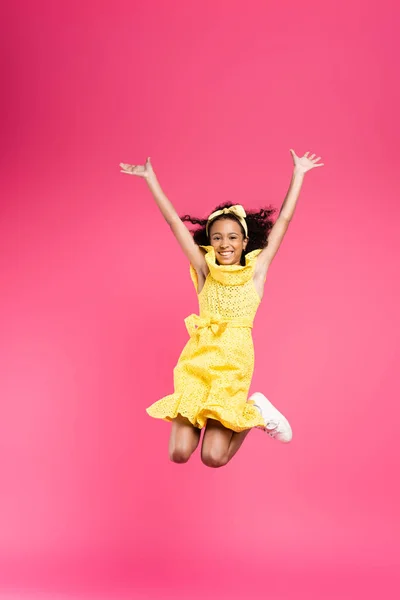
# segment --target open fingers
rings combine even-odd
[[[146,174],[146,169],[144,166],[140,165],[131,165],[123,163],[120,163],[121,171],[123,173],[137,175],[142,176]]]
[[[316,156],[315,153],[314,153],[310,155],[310,152],[306,152],[304,155],[305,159],[306,158],[312,163],[314,167],[323,166],[324,166],[324,163],[320,163],[318,162],[321,158],[321,156]]]
[[[318,162],[321,158],[321,156],[318,156],[318,157],[312,160],[314,166],[318,167],[319,166],[324,166],[324,163],[320,163]]]

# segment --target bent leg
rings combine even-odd
[[[197,447],[199,442],[201,430],[192,425],[189,420],[179,415],[179,416],[172,421],[171,433],[169,440],[169,455],[172,462],[179,463],[183,463],[187,462],[194,451]]]
[[[238,433],[224,427],[218,420],[208,419],[202,445],[201,455],[202,461],[206,466],[216,468],[224,466],[230,461],[237,452],[250,431],[250,429]]]

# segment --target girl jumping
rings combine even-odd
[[[288,421],[262,393],[258,392],[247,398],[254,368],[254,351],[251,331],[255,315],[263,296],[267,273],[285,235],[293,215],[306,172],[323,164],[315,154],[299,157],[290,149],[294,164],[294,171],[288,192],[275,222],[270,220],[275,208],[247,211],[239,204],[226,203],[217,207],[206,219],[197,219],[188,215],[180,217],[162,190],[148,157],[145,165],[120,164],[121,172],[144,178],[160,210],[190,263],[190,274],[198,296],[199,314],[189,316],[184,320],[190,337],[184,348],[174,369],[174,393],[155,402],[146,410],[150,416],[172,422],[168,453],[172,461],[178,463],[186,463],[199,444],[201,429],[205,429],[201,449],[201,457],[204,464],[211,467],[225,466],[238,451],[249,431],[255,427],[263,429],[269,436],[287,444],[292,438],[292,431]],[[183,221],[199,226],[194,232],[190,233]]]

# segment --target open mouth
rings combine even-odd
[[[232,251],[225,251],[223,252],[219,252],[219,255],[225,258],[232,256],[235,253]]]

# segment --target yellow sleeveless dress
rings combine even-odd
[[[180,415],[187,418],[196,428],[203,428],[209,418],[218,420],[226,427],[237,432],[265,424],[259,412],[247,399],[254,368],[254,350],[251,330],[260,299],[254,286],[253,277],[257,257],[261,250],[254,250],[245,256],[245,266],[237,265],[217,265],[213,246],[201,246],[207,251],[205,258],[209,268],[209,272],[202,290],[198,295],[200,314],[187,317],[185,322],[190,338],[184,348],[174,369],[174,393],[159,400],[146,409],[150,416],[170,421]],[[197,274],[194,268],[190,264],[190,274],[197,292],[198,287]]]

